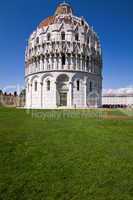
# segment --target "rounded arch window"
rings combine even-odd
[[[34,84],[35,90],[36,92],[37,90],[37,81],[35,81],[35,86]]]
[[[50,80],[48,80],[47,83],[47,90],[50,91]]]
[[[87,36],[87,44],[89,44],[90,38],[89,40],[89,36]]]
[[[81,90],[80,89],[80,80],[77,80],[77,91]]]
[[[87,68],[88,70],[89,68],[89,56],[87,56],[86,64]]]
[[[91,80],[89,86],[90,93],[91,91],[92,93],[93,88],[93,84]]]
[[[65,32],[62,32],[61,35],[61,40],[65,40]]]
[[[84,25],[84,20],[82,18],[81,23],[83,27]]]
[[[78,41],[79,39],[79,34],[77,32],[75,35],[75,40]]]
[[[65,65],[66,61],[66,57],[64,53],[62,55],[62,65]]]
[[[38,45],[39,41],[39,37],[36,38],[36,42]]]
[[[47,41],[50,41],[51,37],[50,33],[48,33],[47,36]]]

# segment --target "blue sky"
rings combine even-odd
[[[67,2],[71,4],[74,9],[76,15],[83,16],[99,35],[101,41],[103,52],[103,64],[104,62],[103,71],[103,88],[115,88],[126,87],[133,84],[133,0],[69,0]],[[15,84],[24,84],[24,53],[27,39],[32,31],[36,29],[37,25],[46,17],[53,14],[57,4],[62,1],[54,0],[14,0],[10,1],[5,0],[1,1],[0,8],[0,76],[0,86]]]

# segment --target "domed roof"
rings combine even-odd
[[[51,25],[55,23],[57,23],[57,18],[62,15],[64,15],[64,22],[67,23],[71,23],[71,15],[73,14],[73,10],[69,4],[67,3],[60,3],[57,7],[55,13],[55,15],[54,16],[50,16],[45,19],[39,24],[39,28],[41,28]]]
[[[55,16],[50,16],[48,17],[42,21],[39,25],[39,28],[41,28],[49,26],[49,25],[54,24],[55,18]]]

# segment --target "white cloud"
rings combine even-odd
[[[132,85],[124,88],[110,89],[103,89],[103,95],[124,95],[128,94],[126,95],[133,94],[133,86]]]

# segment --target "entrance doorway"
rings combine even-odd
[[[61,74],[57,77],[56,81],[57,97],[57,106],[60,106],[67,107],[67,97],[69,90],[69,77],[65,74]]]
[[[60,106],[67,106],[67,93],[60,93]]]

